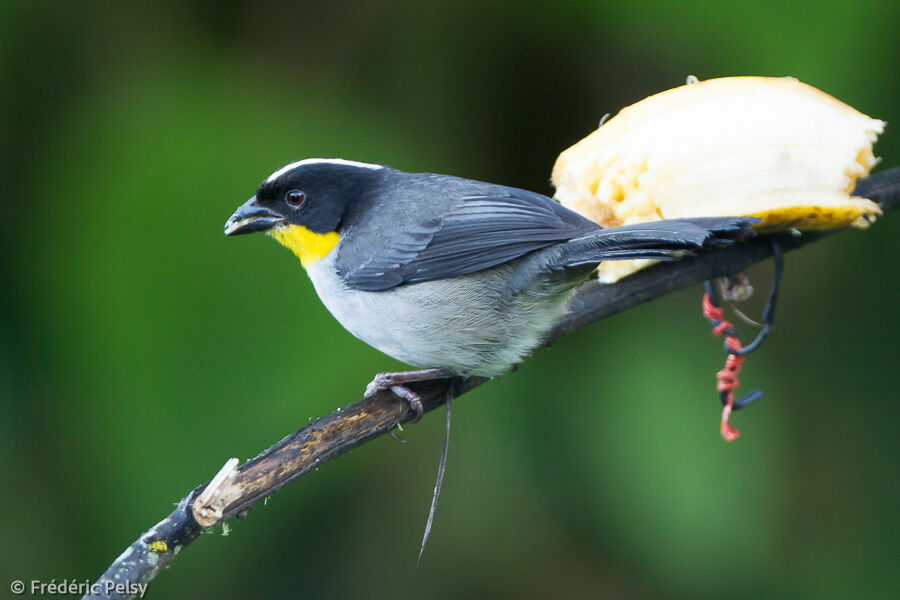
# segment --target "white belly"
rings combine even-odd
[[[527,290],[514,295],[493,290],[505,290],[511,266],[505,265],[472,275],[402,286],[381,292],[368,292],[348,288],[336,273],[334,262],[337,251],[332,251],[329,255],[310,266],[308,273],[320,298],[331,313],[353,335],[388,355],[413,366],[449,368],[462,375],[495,376],[509,369],[541,344],[545,335],[566,309],[571,292],[544,293]]]

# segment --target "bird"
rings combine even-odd
[[[263,231],[298,256],[323,304],[346,330],[369,345],[415,369],[407,371],[378,373],[366,389],[366,396],[387,388],[408,402],[420,418],[422,401],[406,384],[417,381],[460,376],[495,377],[511,369],[542,344],[555,322],[564,314],[577,286],[591,278],[599,263],[611,260],[642,259],[670,260],[752,235],[752,225],[759,220],[751,217],[686,218],[604,228],[541,194],[518,188],[447,175],[406,172],[383,165],[336,158],[309,158],[286,164],[268,176],[224,224],[227,237]]]
[[[557,320],[564,315],[578,286],[594,277],[600,262],[633,259],[674,260],[707,247],[725,245],[753,234],[752,226],[761,219],[750,217],[689,218],[604,228],[543,195],[522,189],[434,173],[409,173],[383,165],[336,158],[309,158],[287,164],[269,175],[225,223],[226,236],[264,232],[297,255],[326,309],[352,334],[385,354],[417,368],[407,371],[378,373],[366,388],[365,397],[387,389],[409,404],[418,420],[424,412],[421,398],[407,385],[411,382],[462,377],[495,377],[507,371],[541,345]],[[454,384],[446,387],[446,431],[432,499],[419,552],[421,558],[431,530],[446,465]]]

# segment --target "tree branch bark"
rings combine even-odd
[[[413,418],[415,414],[406,403],[387,390],[356,402],[321,418],[284,438],[256,457],[239,466],[236,459],[230,460],[210,483],[199,486],[182,499],[172,513],[143,534],[116,559],[84,598],[131,598],[135,592],[134,585],[148,583],[206,528],[211,527],[232,516],[243,517],[255,502],[268,496],[287,483]],[[585,326],[661,296],[705,280],[738,272],[771,256],[771,241],[776,240],[784,251],[796,249],[831,235],[834,231],[793,236],[789,234],[762,236],[729,247],[673,262],[660,264],[610,285],[591,282],[579,289],[570,306],[570,312],[559,321],[549,336],[548,343]],[[861,180],[854,191],[879,203],[886,214],[900,206],[900,167]],[[458,378],[454,382],[438,381],[409,384],[421,397],[425,413],[444,404],[448,384],[456,385],[455,395],[461,395],[488,381],[484,378]]]

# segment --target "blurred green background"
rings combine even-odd
[[[374,372],[400,366],[347,334],[324,310],[294,256],[261,237],[223,238],[222,223],[266,175],[287,161],[310,156],[335,156],[500,182],[550,194],[549,172],[557,153],[595,128],[601,116],[686,79],[746,74],[797,76],[890,125],[876,149],[885,167],[900,166],[900,4],[885,2],[760,2],[738,6],[708,2],[307,2],[193,1],[148,3],[50,2],[6,2],[0,10],[3,206],[0,341],[1,590],[13,579],[96,578],[123,549],[232,455],[247,459],[316,416],[357,399]],[[699,287],[635,308],[540,351],[518,371],[457,401],[447,476],[431,542],[417,571],[415,561],[439,457],[443,424],[437,413],[405,431],[406,445],[382,438],[283,489],[231,529],[198,539],[150,588],[153,598],[341,597],[898,598],[898,333],[900,216],[891,214],[866,232],[848,232],[789,255],[775,337],[744,369],[744,388],[762,387],[766,398],[733,420],[744,436],[730,446],[720,439],[713,375],[725,358],[699,314]],[[751,273],[764,289],[770,266]]]

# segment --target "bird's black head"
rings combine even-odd
[[[295,252],[305,266],[329,252],[338,241],[341,222],[349,206],[358,201],[368,192],[379,178],[385,166],[338,159],[306,159],[283,166],[262,182],[255,195],[237,209],[224,226],[227,236],[264,231]]]
[[[276,171],[260,184],[255,195],[238,209],[225,225],[225,235],[234,235],[257,232],[290,225],[300,226],[314,233],[321,234],[337,231],[348,207],[369,189],[383,167],[379,165],[336,159],[320,159],[316,158],[298,161],[287,165]]]

